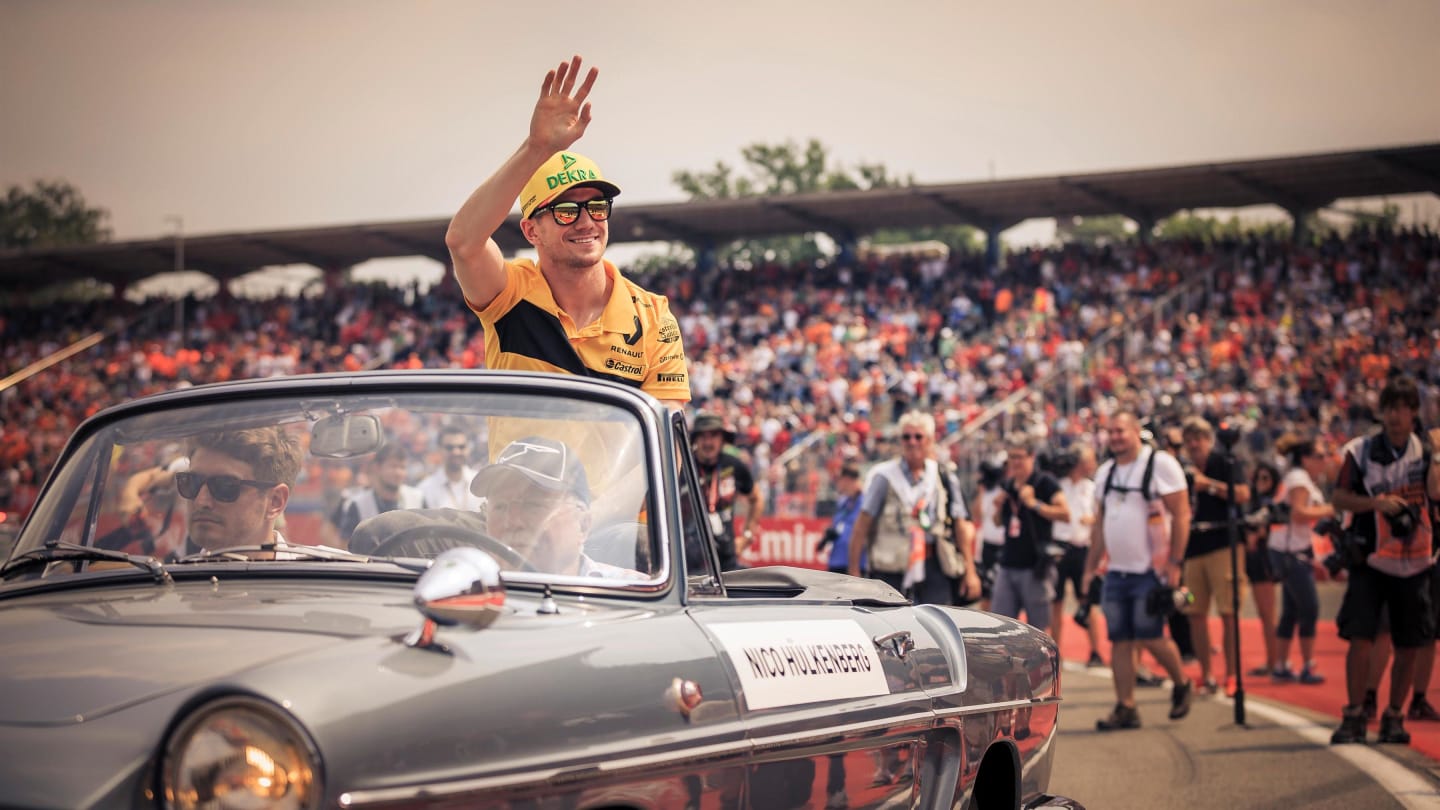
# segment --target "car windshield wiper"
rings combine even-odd
[[[412,571],[424,571],[431,561],[426,559],[421,566],[402,559],[361,554],[326,546],[312,546],[283,543],[236,546],[213,550],[206,550],[174,560],[171,564],[184,564],[217,562],[298,561],[385,562]],[[258,553],[275,554],[272,559],[258,558],[251,556]]]
[[[154,557],[131,554],[119,551],[79,545],[52,540],[37,548],[16,556],[0,571],[0,576],[37,563],[47,563],[59,561],[94,561],[99,560],[125,562],[150,573],[157,582],[170,582],[172,577],[161,562]]]

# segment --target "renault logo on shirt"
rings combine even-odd
[[[643,351],[632,350],[616,345],[610,345],[610,351],[624,355],[636,359],[643,359],[645,355]]]

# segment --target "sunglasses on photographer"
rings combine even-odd
[[[608,220],[611,212],[613,200],[607,198],[601,198],[582,203],[573,201],[559,202],[537,208],[531,215],[531,219],[548,210],[557,225],[566,226],[573,224],[579,219],[582,208],[587,212],[592,220],[596,222],[602,222]]]
[[[237,478],[231,475],[216,475],[208,476],[187,472],[175,473],[175,485],[180,496],[188,500],[193,500],[198,496],[202,487],[208,487],[213,498],[217,501],[227,503],[236,501],[240,495],[243,487],[252,487],[263,490],[277,486],[277,483]]]

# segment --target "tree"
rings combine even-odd
[[[29,190],[13,184],[0,202],[0,248],[46,248],[109,241],[112,232],[106,224],[110,214],[106,209],[88,206],[80,192],[68,182],[37,180]]]
[[[825,145],[812,137],[803,146],[793,141],[775,144],[755,143],[740,149],[744,164],[740,170],[720,160],[710,170],[695,172],[682,170],[672,173],[672,181],[693,200],[730,199],[764,195],[781,195],[829,191],[891,188],[913,184],[913,178],[892,177],[883,164],[861,163],[850,169],[832,162]],[[825,254],[813,234],[737,241],[716,249],[716,258],[736,266],[750,266],[767,261],[791,262],[816,260]]]
[[[1065,234],[1065,241],[1091,246],[1124,243],[1134,235],[1130,228],[1130,220],[1122,215],[1112,215],[1075,217],[1067,224],[1062,224],[1059,230]]]

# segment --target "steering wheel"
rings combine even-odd
[[[511,568],[529,572],[539,572],[524,556],[509,546],[489,535],[471,528],[451,524],[436,523],[412,526],[397,532],[384,540],[370,552],[371,557],[400,556],[433,558],[443,551],[453,547],[468,546],[476,547],[497,557]]]

